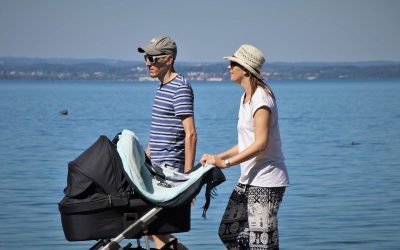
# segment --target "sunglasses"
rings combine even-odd
[[[237,63],[232,61],[230,61],[230,66],[229,64],[230,68],[232,68],[236,66],[241,66]]]
[[[158,61],[157,59],[169,56],[167,55],[160,55],[156,56],[150,55],[144,55],[144,59],[146,63],[148,61],[152,64],[156,63]]]

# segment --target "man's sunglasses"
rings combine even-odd
[[[162,58],[167,56],[169,55],[160,55],[156,56],[150,55],[144,55],[144,59],[146,63],[148,61],[152,64],[153,64],[157,62],[157,59]]]

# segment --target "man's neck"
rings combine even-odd
[[[179,74],[174,70],[173,69],[168,71],[162,76],[160,77],[159,78],[161,84],[165,84],[169,82],[177,76]]]

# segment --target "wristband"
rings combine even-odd
[[[230,160],[229,162],[229,159],[225,159],[225,161],[224,161],[227,169],[228,168],[231,166]]]

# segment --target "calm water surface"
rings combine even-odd
[[[400,165],[400,81],[342,82],[295,82],[275,82],[271,84],[278,99],[282,139],[292,186],[287,189],[279,214],[281,249],[399,249],[400,243]],[[57,204],[62,198],[67,176],[67,163],[75,158],[94,142],[101,133],[111,138],[125,127],[137,133],[143,144],[147,143],[149,129],[152,99],[158,83],[70,82],[0,81],[0,201],[0,249],[34,249],[51,250],[88,249],[95,242],[69,242],[64,239]],[[239,98],[242,92],[239,86],[233,83],[193,83],[195,94],[196,124],[199,138],[198,143],[197,160],[203,152],[218,153],[236,143],[236,127]],[[196,206],[192,210],[191,232],[176,235],[192,250],[213,250],[224,249],[217,236],[218,225],[230,193],[238,178],[239,169],[235,167],[225,171],[228,180],[219,187],[217,197],[211,204],[207,220],[201,219],[201,207],[204,201],[202,192],[198,197]],[[58,115],[62,109],[68,109],[69,116]]]

